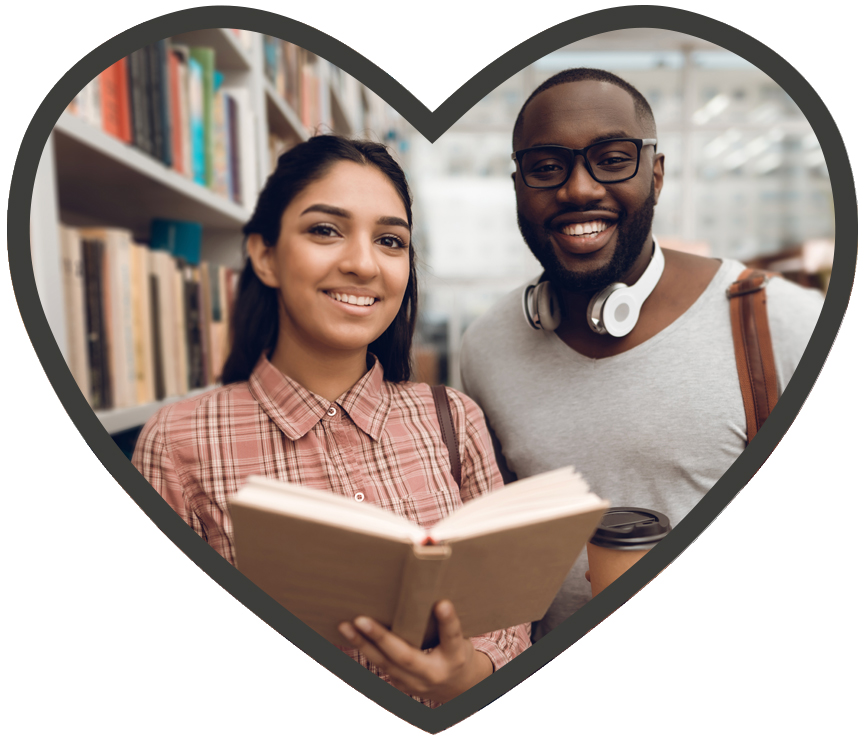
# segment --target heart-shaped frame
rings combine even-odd
[[[725,507],[765,461],[793,421],[817,378],[844,316],[853,282],[857,240],[857,217],[853,178],[841,137],[827,109],[813,89],[788,63],[755,39],[727,25],[690,12],[655,6],[630,6],[625,25],[618,7],[569,20],[529,39],[487,66],[432,112],[387,74],[345,45],[318,30],[279,15],[249,8],[217,7],[191,9],[156,18],[119,34],[83,58],[56,84],[36,112],[22,142],[10,186],[8,234],[10,272],[23,321],[47,375],[66,410],[100,461],[156,525],[212,578],[267,623],[325,667],[389,711],[427,732],[437,732],[457,723],[488,704],[549,662],[622,605],[684,550]],[[28,249],[30,203],[38,160],[53,125],[74,94],[108,64],[153,40],[202,27],[234,27],[266,32],[299,44],[346,70],[382,97],[432,142],[482,97],[535,59],[578,39],[622,28],[662,28],[697,36],[721,45],[751,62],[779,83],[801,108],[820,141],[831,178],[837,222],[837,237],[833,276],[815,332],[781,400],[760,434],[672,534],[617,582],[544,639],[481,684],[434,711],[420,705],[353,662],[253,585],[192,532],[136,471],[110,438],[78,389],[53,338],[39,300]]]

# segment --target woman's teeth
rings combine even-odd
[[[600,233],[607,229],[611,223],[604,221],[598,220],[589,222],[565,224],[561,229],[562,233],[568,236],[581,236]]]
[[[377,300],[373,297],[365,296],[356,296],[348,294],[343,294],[331,292],[327,292],[328,296],[335,300],[353,305],[366,306],[372,305]]]

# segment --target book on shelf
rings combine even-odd
[[[583,478],[569,467],[512,483],[467,503],[427,530],[374,504],[252,475],[229,505],[234,529],[237,568],[285,608],[336,645],[346,645],[336,626],[361,614],[374,618],[412,645],[425,648],[435,644],[438,636],[433,608],[440,599],[452,600],[466,638],[541,619],[609,504],[590,492]]]
[[[104,131],[126,143],[132,143],[132,124],[129,103],[129,94],[127,60],[123,58],[99,74],[100,90],[101,124]]]
[[[90,395],[90,369],[86,313],[86,286],[83,249],[78,231],[61,225],[60,230],[61,263],[63,279],[64,304],[67,332],[67,351],[70,370],[79,388],[87,399]]]
[[[78,94],[66,109],[194,181],[212,189],[232,201],[250,206],[249,187],[256,188],[255,119],[249,98],[220,89],[221,72],[216,70],[216,49],[205,46],[188,46],[163,39],[133,52],[104,71]]]
[[[168,251],[163,240],[158,247],[137,243],[129,230],[114,228],[73,228],[61,225],[61,250],[68,361],[72,374],[91,406],[100,410],[131,407],[177,396],[217,383],[229,349],[227,339],[228,312],[232,306],[237,283],[237,271],[218,265],[192,265],[181,256],[184,248],[174,244],[179,254]],[[213,306],[214,295],[219,303],[216,315]]]
[[[203,184],[211,188],[213,184],[213,116],[215,85],[215,49],[208,47],[194,46],[189,49],[191,60],[199,65],[200,71],[201,91],[201,137],[203,164]]]

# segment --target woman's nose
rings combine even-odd
[[[370,279],[379,273],[379,267],[376,258],[376,246],[369,237],[358,235],[347,240],[345,244],[341,258],[340,267],[341,271],[348,274],[353,274],[364,279]]]

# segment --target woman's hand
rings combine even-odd
[[[488,656],[475,650],[471,640],[463,637],[460,623],[452,603],[444,599],[435,606],[440,642],[436,648],[426,652],[413,647],[369,617],[357,617],[353,624],[341,623],[339,629],[352,646],[362,651],[367,659],[389,675],[393,685],[405,693],[443,703],[459,695],[492,673],[493,665]]]

